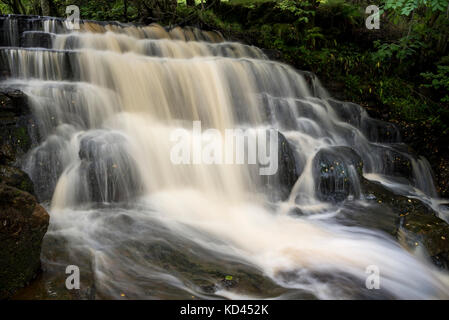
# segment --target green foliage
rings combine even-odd
[[[275,7],[283,11],[289,12],[297,18],[297,22],[301,22],[308,23],[311,17],[315,15],[315,10],[312,9],[309,1],[287,0],[280,0]]]
[[[429,72],[421,73],[421,74],[426,80],[431,81],[430,84],[422,84],[423,87],[435,89],[436,91],[440,91],[445,92],[441,99],[442,102],[449,102],[449,65],[438,65],[436,73]]]
[[[384,9],[387,10],[391,9],[403,15],[408,16],[412,12],[417,9],[421,7],[430,7],[432,11],[439,11],[443,12],[447,10],[449,4],[449,0],[386,0],[385,2]]]
[[[429,69],[433,65],[433,61],[438,60],[441,55],[447,54],[447,43],[449,39],[449,22],[444,11],[449,10],[449,0],[385,0],[383,8],[387,14],[396,25],[396,29],[401,31],[402,36],[388,41],[382,41],[378,40],[374,42],[374,47],[378,50],[372,54],[373,60],[382,64],[384,71],[406,76],[419,76],[420,73]],[[416,68],[416,74],[410,73],[412,68]]]
[[[322,12],[323,11],[327,12],[327,16],[333,19],[339,19],[342,21],[355,25],[361,24],[364,20],[363,18],[365,17],[363,8],[348,2],[344,0],[328,0],[322,4],[319,8]]]
[[[11,9],[7,4],[0,2],[0,13],[3,14],[8,14],[13,13]]]
[[[397,41],[393,43],[382,43],[379,41],[375,41],[374,45],[378,50],[372,54],[375,61],[385,61],[390,59],[395,58],[401,62],[405,59],[409,58],[418,53],[420,49],[427,47],[421,40],[420,42],[420,38],[414,35],[410,35],[401,38]]]

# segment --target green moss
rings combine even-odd
[[[31,140],[28,134],[28,129],[22,126],[18,127],[13,130],[13,137],[15,144],[16,144],[23,150],[27,150],[31,144]]]

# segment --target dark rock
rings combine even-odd
[[[26,96],[20,90],[10,89],[5,89],[0,91],[0,111],[3,118],[6,115],[11,115],[18,116],[28,114],[30,110],[28,105]]]
[[[278,170],[279,182],[284,194],[288,192],[288,195],[296,182],[298,178],[298,174],[296,168],[294,152],[292,150],[290,144],[284,136],[279,132],[278,139],[278,152],[279,166]]]
[[[438,191],[441,197],[444,198],[449,198],[449,157],[441,157],[437,166],[434,166],[434,170],[436,178],[437,185]]]
[[[128,200],[141,193],[142,183],[134,160],[127,151],[126,147],[127,143],[126,139],[122,134],[100,130],[99,131],[91,133],[82,138],[80,142],[80,147],[79,156],[82,161],[80,169],[80,175],[88,184],[88,190],[84,190],[79,190],[79,201],[108,202],[118,202]],[[86,195],[86,191],[88,194],[87,198],[82,194]],[[80,188],[87,187],[81,185]]]
[[[417,199],[411,199],[404,196],[398,195],[387,189],[379,183],[370,181],[363,179],[362,184],[363,193],[373,195],[377,198],[372,201],[393,211],[396,215],[397,226],[395,235],[406,248],[413,249],[419,246],[423,246],[436,265],[442,267],[449,269],[449,224],[437,216],[436,212]]]
[[[46,48],[48,49],[52,48],[52,44],[53,38],[51,34],[46,32],[36,31],[28,31],[23,33],[21,39],[21,43],[22,47],[37,47]]]
[[[367,139],[372,142],[391,143],[396,143],[401,141],[401,137],[399,129],[394,124],[384,121],[371,118],[365,110],[359,105],[349,102],[340,101],[330,97],[327,101],[340,118],[342,120],[360,129]]]
[[[33,121],[26,97],[21,91],[4,88],[0,90],[0,164],[14,164],[18,158],[26,153],[30,149],[32,142],[29,126]]]
[[[5,77],[9,76],[18,78],[22,77],[21,70],[26,68],[28,77],[42,78],[41,69],[36,66],[34,58],[32,58],[30,56],[34,57],[35,51],[39,51],[42,56],[48,57],[47,68],[54,68],[59,71],[54,74],[45,74],[44,77],[47,80],[65,80],[80,81],[79,66],[79,62],[76,58],[80,53],[72,50],[58,50],[39,48],[32,48],[0,47],[0,66],[1,76]],[[15,60],[11,60],[11,55],[23,55],[30,57],[30,59],[24,59],[20,65],[15,62]]]
[[[0,251],[2,254],[0,256],[0,299],[4,299],[10,297],[18,289],[28,284],[31,280],[35,278],[40,269],[40,256],[42,240],[49,223],[49,215],[37,202],[34,196],[26,192],[10,186],[0,185]]]
[[[41,17],[30,15],[11,15],[1,16],[0,14],[0,46],[20,46],[20,36],[24,31],[29,30],[43,30],[43,23],[44,19]]]
[[[262,49],[263,53],[267,56],[268,59],[273,60],[278,60],[276,61],[282,60],[282,52],[278,50],[274,49]]]
[[[21,170],[17,168],[9,166],[4,165],[0,165],[0,183],[8,185],[27,192],[34,195],[34,188],[33,183],[27,174]]]
[[[365,168],[365,172],[382,172],[387,175],[404,180],[403,182],[413,184],[414,180],[413,166],[412,161],[415,157],[412,149],[408,148],[408,146],[404,144],[393,144],[386,146],[378,144],[371,144],[375,161],[369,162],[370,158],[366,159]]]
[[[441,268],[449,269],[449,224],[433,214],[415,210],[410,213],[402,214],[400,221],[400,235],[404,243],[408,248],[413,249],[423,245],[424,247],[434,263]]]
[[[341,201],[347,198],[356,188],[355,183],[359,185],[364,198],[372,205],[367,208],[343,208],[343,214],[357,226],[374,227],[397,237],[406,248],[412,249],[420,245],[424,247],[434,263],[438,266],[449,269],[449,224],[438,217],[436,212],[420,201],[396,194],[379,183],[367,180],[362,176],[363,164],[360,158],[352,149],[345,147],[337,147],[319,151],[314,161],[315,174],[318,178],[317,194],[324,201]],[[346,173],[350,164],[357,170],[357,180],[352,179]],[[373,213],[378,216],[372,217]]]
[[[362,122],[362,131],[367,138],[369,140],[373,142],[388,143],[396,143],[401,141],[401,138],[399,130],[394,124],[387,122],[375,119],[369,117],[365,117]]]
[[[278,171],[273,175],[261,176],[267,192],[274,201],[287,199],[291,191],[299,176],[297,172],[295,155],[291,145],[282,133],[278,132]]]
[[[360,129],[361,128],[362,118],[364,111],[362,107],[354,103],[337,100],[333,98],[326,99],[330,105],[335,113],[338,115],[341,120],[346,122]]]
[[[352,149],[348,147],[340,146],[322,149],[317,153],[313,161],[313,172],[315,179],[317,196],[320,200],[325,201],[340,202],[344,200],[350,195],[357,197],[359,196],[359,182],[363,169],[363,163],[361,157]]]

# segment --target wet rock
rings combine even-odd
[[[261,176],[268,195],[269,194],[273,201],[283,200],[287,199],[291,191],[299,176],[297,172],[295,156],[290,144],[282,133],[278,132],[278,171],[273,175]]]
[[[391,149],[381,148],[383,149],[378,149],[381,155],[382,160],[384,167],[385,173],[392,176],[401,177],[406,178],[410,180],[413,178],[413,168],[412,163],[409,156],[402,152]]]
[[[401,141],[401,138],[399,130],[394,124],[380,120],[374,119],[369,117],[365,117],[362,122],[362,131],[367,138],[372,142],[389,143],[396,143]]]
[[[18,289],[26,285],[38,275],[40,268],[40,256],[42,240],[49,223],[49,214],[37,202],[34,196],[26,192],[10,186],[0,185],[0,251],[2,254],[0,256],[0,299],[8,298]]]
[[[370,206],[361,208],[354,204],[350,206],[346,203],[342,209],[342,223],[360,226],[382,230],[398,238],[402,245],[409,249],[413,249],[417,246],[423,246],[435,264],[440,267],[449,268],[449,224],[438,217],[436,212],[420,201],[396,194],[379,183],[367,180],[362,175],[363,163],[358,155],[348,147],[338,147],[337,148],[323,149],[317,155],[314,161],[315,174],[319,177],[318,181],[317,192],[321,199],[327,201],[341,201],[347,199],[358,183],[363,198],[367,201]],[[343,171],[347,172],[349,163],[356,168],[358,180],[352,180]]]
[[[449,269],[449,225],[444,221],[435,215],[415,210],[410,213],[402,215],[400,221],[400,237],[402,238],[404,245],[410,249],[414,249],[420,246],[424,246],[424,247],[434,263],[439,267]]]
[[[363,163],[361,157],[352,149],[348,147],[341,146],[322,149],[317,153],[313,161],[313,172],[316,183],[316,189],[317,197],[323,201],[340,202],[344,200],[350,195],[357,197],[359,196],[359,181],[363,168]]]
[[[20,46],[20,34],[26,30],[39,30],[43,29],[43,21],[42,17],[30,15],[7,15],[3,16],[0,16],[0,46]]]
[[[411,199],[404,196],[398,195],[387,189],[377,182],[374,182],[363,179],[362,184],[363,193],[375,195],[375,199],[371,201],[390,210],[392,210],[396,216],[396,232],[393,233],[405,247],[411,250],[419,246],[424,247],[434,263],[438,266],[449,269],[449,224],[438,217],[436,212],[417,199]]]
[[[112,132],[104,131],[99,131],[88,134],[80,140],[80,147],[79,156],[82,161],[80,171],[81,181],[87,181],[87,186],[81,183],[79,187],[83,189],[88,188],[87,190],[79,190],[80,197],[79,201],[108,202],[118,202],[128,200],[135,196],[140,194],[142,185],[134,159],[127,153],[127,140],[123,135]],[[88,194],[86,198],[86,191]]]
[[[4,165],[0,165],[0,183],[6,184],[27,192],[34,195],[34,187],[33,183],[27,174],[21,170],[17,168],[9,166]]]
[[[14,164],[18,158],[26,153],[30,148],[32,144],[31,134],[29,128],[30,123],[32,123],[32,117],[26,97],[21,91],[7,88],[0,88],[0,164]]]
[[[4,78],[9,76],[19,78],[23,76],[21,73],[23,69],[27,69],[27,77],[42,78],[42,70],[36,66],[34,58],[37,50],[39,54],[46,57],[50,60],[57,61],[57,71],[54,75],[46,74],[43,76],[48,80],[53,80],[57,81],[64,80],[80,81],[79,64],[77,60],[79,52],[68,50],[60,50],[37,48],[20,48],[0,47],[0,76]],[[11,55],[23,55],[28,57],[28,59],[23,59],[20,65],[13,60],[11,60]]]
[[[399,129],[394,124],[384,121],[372,118],[368,114],[364,108],[354,103],[341,101],[331,98],[327,99],[327,101],[330,105],[335,113],[339,116],[340,119],[360,129],[367,139],[372,142],[389,143],[396,143],[401,141],[401,137]]]
[[[337,100],[333,98],[326,99],[330,105],[335,113],[338,115],[341,120],[346,122],[358,128],[361,128],[362,119],[364,112],[362,107],[354,103]]]
[[[31,148],[32,140],[29,130],[31,115],[26,96],[20,91],[9,88],[0,88],[0,253],[0,298],[8,298],[18,289],[29,283],[38,273],[40,266],[40,253],[42,239],[47,229],[49,217],[46,211],[38,204],[34,195],[34,188],[33,183],[26,173],[16,167],[20,162],[20,158]]]
[[[18,115],[22,115],[26,114],[30,112],[26,97],[20,90],[6,88],[0,90],[0,111],[3,117],[10,115],[16,116]]]
[[[378,182],[368,180],[363,178],[361,181],[361,185],[362,191],[364,195],[369,195],[369,198],[365,197],[366,200],[386,205],[392,208],[397,212],[398,216],[402,214],[413,212],[419,212],[426,213],[431,215],[435,214],[433,210],[428,207],[420,201],[416,199],[412,199],[396,194],[382,185]]]
[[[264,49],[266,48],[262,49],[263,53],[267,56],[268,59],[272,60],[276,60],[278,61],[282,60],[282,52],[276,49]]]
[[[52,35],[49,33],[37,31],[33,31],[29,32],[24,32],[22,35],[21,39],[21,43],[22,47],[38,47],[50,49],[52,47],[52,43],[53,39]]]

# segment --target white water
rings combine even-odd
[[[376,265],[380,268],[381,296],[400,298],[449,298],[449,277],[426,261],[405,250],[391,237],[378,230],[344,226],[334,221],[340,207],[318,199],[312,161],[320,149],[335,146],[349,146],[363,157],[366,177],[380,181],[404,194],[422,199],[431,205],[437,202],[428,164],[398,149],[398,138],[393,136],[389,143],[376,140],[377,131],[366,125],[370,119],[360,107],[328,99],[316,79],[277,62],[269,61],[258,48],[223,41],[219,35],[194,29],[166,31],[158,26],[141,28],[84,23],[80,33],[63,33],[54,21],[46,20],[45,31],[53,33],[53,50],[9,48],[1,50],[2,58],[8,62],[12,75],[6,84],[23,89],[30,98],[41,140],[24,161],[24,167],[34,181],[43,200],[50,200],[51,227],[47,238],[66,239],[66,251],[85,268],[90,268],[100,297],[115,298],[122,292],[133,298],[216,297],[254,297],[243,288],[228,289],[217,286],[214,293],[205,293],[188,272],[189,267],[173,265],[162,256],[167,248],[201,263],[221,263],[224,270],[233,265],[242,265],[272,280],[280,289],[255,295],[260,297],[375,298],[379,293],[365,289],[366,267]],[[170,133],[177,128],[191,129],[194,120],[200,120],[203,126],[223,130],[231,128],[275,128],[284,134],[294,151],[299,178],[285,201],[272,202],[272,198],[258,188],[262,183],[249,165],[173,165],[170,161]],[[412,165],[410,177],[395,177],[387,160],[402,154]],[[65,263],[43,252],[47,263]],[[304,215],[288,214],[293,208],[300,209]],[[209,275],[198,275],[210,281],[220,281]],[[156,243],[162,250],[155,254],[151,249]],[[356,200],[366,206],[371,206],[361,197]],[[353,182],[360,189],[356,178]]]

